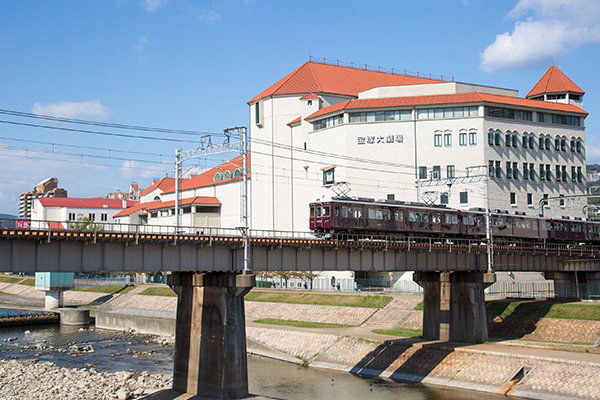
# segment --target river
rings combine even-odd
[[[0,358],[5,359],[50,361],[60,366],[75,368],[93,368],[105,372],[132,371],[147,371],[151,374],[161,374],[168,377],[172,375],[174,345],[156,343],[154,336],[95,329],[89,326],[83,328],[57,325],[45,325],[41,326],[0,328]],[[297,400],[305,399],[352,400],[367,399],[380,400],[395,399],[418,400],[489,400],[512,399],[510,397],[486,393],[415,384],[408,385],[387,379],[375,378],[365,378],[346,373],[305,367],[257,356],[249,356],[248,361],[250,393],[280,399]],[[64,351],[74,344],[81,346],[92,346],[94,352],[74,355]]]

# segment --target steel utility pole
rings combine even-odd
[[[487,258],[488,265],[487,268],[488,272],[493,272],[493,248],[492,235],[490,221],[489,194],[489,173],[487,164],[480,166],[476,166],[466,167],[467,174],[465,177],[461,177],[441,179],[437,179],[433,176],[429,179],[417,180],[417,188],[422,187],[440,186],[444,185],[450,187],[456,183],[461,184],[469,183],[484,182],[485,200],[486,230]],[[472,171],[479,172],[474,175],[470,175]],[[479,171],[483,170],[483,174]]]
[[[244,271],[250,270],[249,261],[249,242],[248,238],[249,232],[248,190],[248,150],[247,127],[238,127],[225,129],[224,134],[225,138],[223,143],[218,145],[213,145],[210,136],[202,136],[200,145],[197,149],[185,151],[181,149],[176,150],[175,162],[176,176],[175,192],[176,196],[175,203],[175,238],[179,233],[181,224],[180,221],[180,179],[183,175],[182,170],[182,163],[187,160],[212,155],[234,152],[240,152],[242,155],[242,216],[243,226],[239,228],[243,236],[244,252]],[[231,142],[231,136],[235,134],[239,135],[241,140],[237,142]]]

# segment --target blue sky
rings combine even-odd
[[[130,125],[134,125],[214,133],[248,123],[248,100],[313,56],[438,75],[453,76],[458,81],[517,89],[524,97],[553,62],[586,92],[583,106],[590,114],[586,120],[586,140],[588,163],[600,162],[600,136],[598,129],[600,30],[600,3],[586,0],[454,1],[307,1],[299,2],[252,0],[193,1],[187,0],[41,1],[5,1],[0,4],[0,109]],[[197,137],[162,133],[162,137],[193,142],[158,141],[80,133],[10,124],[16,122],[117,133],[151,135],[144,133],[45,121],[0,114],[0,213],[18,213],[18,196],[49,176],[56,177],[71,197],[97,197],[115,189],[127,190],[132,180],[144,188],[167,173],[172,174],[175,148],[195,149]],[[209,163],[230,157],[214,157]]]

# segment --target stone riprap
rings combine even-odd
[[[246,332],[247,338],[264,344],[272,348],[307,361],[311,360],[324,351],[338,340],[339,336],[298,331],[294,331],[252,327],[246,327]]]
[[[245,308],[246,318],[253,319],[260,319],[269,318],[287,320],[293,320],[309,322],[328,323],[332,323],[348,325],[360,325],[378,310],[373,308],[330,306],[295,304],[257,302],[245,301]]]
[[[508,353],[446,347],[442,344],[413,344],[409,341],[378,342],[357,338],[265,328],[261,329],[249,327],[248,337],[266,346],[304,359],[309,366],[338,370],[368,376],[380,376],[406,382],[416,382],[521,396],[534,399],[600,399],[600,363],[557,359]],[[514,386],[508,383],[523,366],[531,371]]]
[[[59,367],[52,363],[40,363],[35,360],[23,361],[10,361],[0,360],[0,397],[5,400],[40,399],[50,400],[55,399],[89,399],[136,398],[160,389],[171,388],[172,380],[159,375],[151,376],[147,373],[135,374],[131,372],[101,373],[92,368],[72,369]]]

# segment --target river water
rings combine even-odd
[[[147,371],[152,375],[161,374],[167,377],[172,376],[174,346],[170,344],[165,345],[155,342],[156,337],[149,335],[139,335],[116,331],[96,330],[93,326],[75,327],[60,325],[45,325],[41,326],[0,328],[0,359],[28,360],[33,358],[72,368],[88,368],[93,367],[102,372],[130,371],[135,372]],[[298,400],[310,399],[347,400],[371,399],[376,400],[396,400],[400,398],[408,400],[506,400],[512,397],[472,391],[460,390],[417,384],[410,385],[379,378],[365,378],[346,373],[304,367],[263,357],[249,356],[248,361],[250,393],[279,399]],[[81,346],[92,346],[94,352],[74,355],[66,351],[74,344]],[[56,349],[47,348],[52,346]]]

